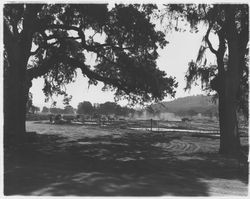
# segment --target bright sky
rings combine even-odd
[[[166,71],[167,75],[175,76],[177,81],[179,84],[176,94],[175,98],[187,96],[192,95],[202,94],[200,86],[193,87],[190,91],[185,92],[184,88],[186,84],[184,78],[186,72],[188,67],[188,63],[192,60],[196,60],[197,54],[201,44],[202,39],[205,34],[206,28],[202,27],[198,33],[190,33],[189,31],[183,32],[174,32],[166,34],[166,39],[170,43],[163,49],[159,49],[158,52],[160,56],[157,61],[157,64],[160,69]],[[83,77],[79,70],[78,72],[77,80],[73,83],[69,84],[66,88],[68,94],[74,96],[69,104],[76,108],[79,102],[85,101],[89,101],[93,104],[94,103],[103,103],[107,101],[114,101],[114,97],[113,92],[107,91],[103,92],[101,89],[103,84],[101,82],[96,86],[92,86],[88,87],[88,79]],[[33,81],[33,85],[30,90],[33,95],[33,104],[41,108],[44,106],[50,107],[51,102],[45,103],[44,101],[45,97],[42,91],[43,85],[44,84],[43,79],[39,78],[34,80]],[[57,102],[57,107],[64,107],[62,101],[63,97],[53,97]],[[211,53],[208,57],[208,62],[214,63],[214,59]],[[173,98],[167,97],[163,100],[166,101],[173,100]],[[90,56],[90,57],[90,63],[95,58]],[[126,105],[126,102],[122,101],[124,102],[120,102],[121,105]]]

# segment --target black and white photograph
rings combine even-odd
[[[2,40],[1,82],[2,104],[1,118],[2,128],[1,173],[3,198],[35,196],[50,197],[164,197],[238,197],[247,198],[249,194],[249,25],[249,3],[245,1],[200,2],[194,1],[159,1],[150,1],[33,1],[3,1],[1,22]]]

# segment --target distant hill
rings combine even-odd
[[[218,105],[212,101],[212,96],[197,95],[195,96],[191,96],[180,98],[178,98],[172,101],[167,102],[163,102],[151,105],[149,108],[150,111],[161,113],[167,112],[170,113],[174,113],[181,116],[186,115],[196,115],[200,113],[200,114],[209,116],[213,116],[217,115],[218,111]]]

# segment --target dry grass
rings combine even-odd
[[[87,196],[190,196],[208,196],[229,195],[246,196],[248,192],[248,174],[239,170],[238,163],[235,159],[218,155],[219,140],[218,136],[180,132],[152,132],[122,129],[118,125],[110,127],[101,128],[97,126],[54,125],[41,123],[27,122],[27,130],[39,133],[29,142],[5,152],[5,177],[4,182],[5,194],[10,195],[64,195]],[[246,133],[242,140],[244,144],[249,143]]]

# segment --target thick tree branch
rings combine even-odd
[[[108,44],[91,45],[87,45],[86,43],[85,36],[84,32],[83,32],[81,27],[72,26],[56,24],[51,24],[53,25],[49,25],[42,27],[42,30],[49,29],[60,29],[69,30],[73,30],[78,32],[79,37],[62,37],[62,39],[82,39],[82,42],[83,48],[89,49],[105,47],[109,47],[113,49],[123,50],[128,49],[133,49],[133,47],[121,47]],[[51,36],[44,35],[46,40],[55,39],[59,39],[59,37],[54,35],[49,35]]]
[[[80,29],[79,27],[67,25],[59,24],[51,24],[44,26],[40,27],[40,30],[53,29],[60,29],[69,30],[73,30],[78,32]]]
[[[37,31],[43,33],[41,34],[45,35],[44,31],[47,29],[58,29],[69,30],[73,30],[77,32],[78,32],[79,38],[76,39],[80,39],[82,40],[82,44],[84,48],[86,45],[85,35],[84,32],[83,32],[81,27],[72,26],[68,25],[60,24],[49,24],[51,25],[47,25],[38,27]],[[54,35],[50,35],[52,36],[48,36],[47,35],[48,39],[52,39],[52,38],[57,36]]]
[[[64,57],[64,59],[63,60],[77,68],[80,68],[83,74],[84,74],[90,79],[94,79],[102,82],[116,87],[121,90],[122,90],[127,94],[131,93],[130,92],[120,81],[119,79],[116,79],[108,77],[103,76],[91,70],[84,64],[77,60],[73,58],[68,57]]]
[[[58,43],[59,43],[59,41],[55,41],[55,42],[48,44],[49,43],[40,44],[35,51],[31,52],[30,53],[31,57],[33,55],[35,55],[42,49],[46,50]]]
[[[42,49],[47,49],[52,46],[58,43],[60,43],[61,40],[65,40],[69,39],[70,41],[70,39],[75,40],[80,39],[80,37],[64,37],[60,38],[56,36],[50,35],[52,36],[45,37],[46,39],[44,40],[47,40],[43,42],[45,43],[40,44],[35,51],[31,52],[30,51],[30,55],[35,55]],[[47,43],[48,40],[52,40],[50,39],[58,39],[55,42],[51,43]]]
[[[89,46],[88,47],[98,48],[107,47],[111,47],[109,48],[120,50],[132,49],[135,47],[121,47],[108,44],[101,44],[97,45]]]
[[[32,79],[37,78],[44,75],[49,72],[49,71],[53,66],[53,65],[59,61],[57,57],[53,57],[49,59],[44,61],[40,66],[31,68],[27,70],[27,74],[28,78]]]
[[[226,49],[226,45],[225,36],[224,28],[222,26],[221,31],[220,29],[218,33],[219,43],[219,47],[216,55],[217,59],[218,67],[218,71],[220,75],[224,75],[225,71],[224,64],[224,57]]]
[[[212,28],[212,25],[209,25],[209,27],[206,33],[205,38],[206,43],[207,43],[210,50],[210,51],[216,55],[218,53],[213,47],[209,39],[209,35]]]
[[[30,56],[30,51],[31,51],[33,35],[35,31],[35,27],[37,24],[37,13],[42,9],[43,5],[44,4],[27,4],[26,7],[24,14],[23,21],[23,30],[21,34],[20,40],[20,44],[22,53],[22,61],[24,65],[26,65]]]
[[[48,35],[50,36],[46,36],[45,38],[47,41],[53,39],[60,39],[64,40],[69,39],[70,41],[70,39],[74,40],[81,39],[81,37],[61,37],[54,35]]]
[[[36,78],[41,76],[44,75],[49,72],[50,69],[52,69],[53,65],[61,62],[69,64],[73,67],[81,69],[82,73],[86,75],[89,79],[95,79],[95,80],[103,82],[103,83],[111,85],[118,88],[118,89],[122,90],[127,94],[131,93],[130,92],[128,88],[126,88],[119,79],[116,79],[108,77],[103,76],[95,72],[90,69],[83,63],[82,63],[76,59],[65,56],[57,56],[59,57],[54,57],[43,62],[43,64],[38,67],[35,67],[27,70],[27,74],[30,79]]]
[[[37,20],[37,16],[38,12],[40,12],[43,6],[43,4],[27,4],[26,8],[24,12],[23,27],[23,29],[20,34],[22,38],[24,34],[25,36],[25,32],[30,31],[34,32],[35,28],[40,26],[39,20]]]

